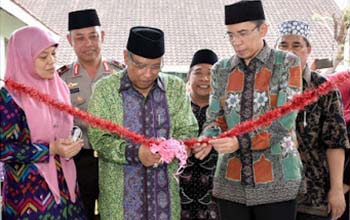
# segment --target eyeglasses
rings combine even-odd
[[[132,54],[129,53],[128,57],[131,62],[137,69],[141,70],[145,70],[149,65],[149,69],[150,68],[152,73],[159,72],[162,67],[163,67],[163,63],[161,61],[161,64],[155,64],[151,65],[142,63],[135,60],[134,59],[132,55]]]
[[[243,30],[236,32],[238,33],[227,32],[225,36],[231,41],[233,41],[235,39],[240,39],[240,40],[248,37],[253,31],[259,27],[257,24],[253,29],[249,30]]]

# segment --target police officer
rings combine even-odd
[[[69,33],[67,35],[67,40],[73,48],[77,57],[76,61],[69,65],[62,66],[58,71],[62,78],[67,84],[70,90],[72,105],[82,110],[87,110],[88,102],[92,92],[92,87],[97,80],[116,71],[118,72],[124,68],[124,65],[114,60],[108,60],[102,57],[101,52],[101,48],[104,41],[105,33],[101,30],[99,18],[95,9],[88,9],[86,10],[73,11],[69,13],[68,26]],[[87,137],[87,126],[77,119],[75,119],[75,125],[80,127],[83,133],[84,147],[74,159],[76,163],[78,181],[82,198],[85,208],[86,217],[90,220],[95,219],[95,202],[98,197],[98,160],[96,155],[91,147]]]

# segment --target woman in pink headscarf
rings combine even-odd
[[[73,124],[73,118],[65,113],[57,111],[42,103],[26,95],[11,90],[5,86],[0,91],[0,147],[1,151],[0,160],[4,162],[5,176],[3,190],[4,207],[3,214],[5,219],[67,219],[71,220],[84,219],[82,204],[79,198],[78,188],[76,182],[76,170],[73,159],[69,159],[78,153],[83,145],[81,140],[73,142],[70,137]],[[55,71],[55,51],[58,43],[50,34],[36,27],[24,27],[14,32],[9,40],[5,78],[33,87],[63,103],[70,104],[69,92],[68,88]]]

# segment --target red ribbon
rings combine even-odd
[[[306,106],[317,101],[319,97],[326,94],[334,89],[336,84],[340,84],[350,79],[350,74],[340,74],[334,78],[323,83],[317,88],[305,91],[305,93],[294,96],[292,100],[274,109],[269,111],[255,119],[250,120],[240,123],[233,128],[219,135],[219,138],[237,136],[255,130],[260,127],[267,126],[277,119],[293,111],[302,109]],[[66,104],[64,104],[53,99],[47,94],[41,93],[37,89],[21,84],[9,79],[5,79],[5,84],[7,88],[27,95],[56,109],[72,115],[75,117],[80,119],[90,126],[103,130],[118,134],[118,135],[132,140],[133,142],[150,146],[153,144],[158,144],[161,142],[153,138],[148,139],[144,136],[133,132],[117,124],[93,115]],[[190,148],[196,143],[207,143],[211,138],[206,138],[200,141],[194,138],[181,141]]]

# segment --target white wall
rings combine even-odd
[[[0,78],[4,78],[5,67],[6,63],[6,50],[5,39],[9,39],[10,36],[13,31],[21,27],[26,25],[25,23],[19,20],[15,17],[9,14],[2,9],[0,7]],[[0,80],[0,85],[1,87],[2,83]]]
[[[12,32],[17,29],[23,26],[28,25],[38,26],[51,32],[57,37],[58,37],[57,33],[56,33],[51,30],[32,14],[30,13],[21,6],[20,6],[11,0],[0,0],[0,77],[3,78],[4,76],[6,60],[6,50],[5,39],[8,39]],[[0,80],[0,88],[3,84]]]

